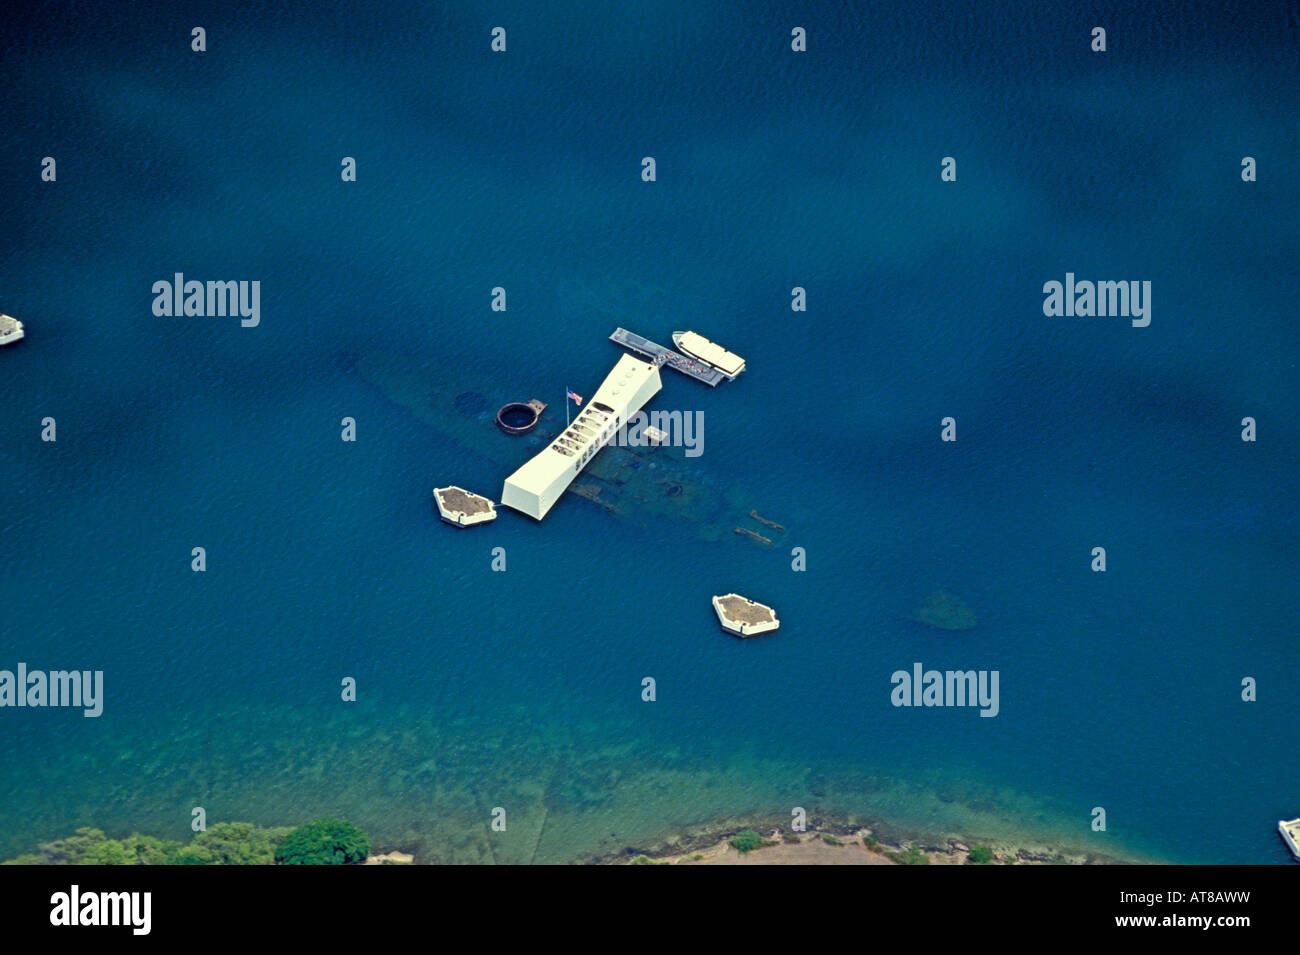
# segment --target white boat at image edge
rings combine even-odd
[[[1278,829],[1282,838],[1297,861],[1300,861],[1300,817],[1289,821],[1283,820],[1278,821]]]
[[[0,314],[0,346],[10,344],[24,338],[24,331],[22,323],[8,315]]]
[[[716,369],[728,380],[733,379],[745,370],[745,360],[693,331],[673,331],[672,338],[674,344],[681,353],[689,357],[702,362]]]

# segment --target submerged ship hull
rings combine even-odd
[[[685,456],[683,447],[607,445],[582,468],[568,487],[569,495],[596,505],[617,518],[645,527],[667,523],[708,541],[741,540],[765,547],[781,543],[788,535],[786,529],[760,516],[754,509],[760,505],[739,488],[721,488]],[[436,433],[502,468],[505,475],[528,455],[542,450],[561,433],[547,427],[546,417],[530,434],[517,437],[505,435],[494,423],[495,410],[504,395],[487,396],[478,392],[479,383],[464,378],[462,371],[436,355],[422,357],[407,351],[379,349],[363,354],[350,363],[369,384]]]

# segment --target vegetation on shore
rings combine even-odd
[[[899,865],[925,865],[930,863],[929,857],[914,845],[904,846],[899,852],[885,852],[887,857]]]
[[[744,830],[729,840],[729,844],[739,852],[744,854],[762,847],[765,843],[763,837],[758,833],[752,830]]]
[[[71,836],[39,844],[36,851],[5,861],[3,865],[226,865],[333,864],[364,861],[369,852],[369,845],[364,833],[349,824],[333,820],[320,820],[300,827],[264,827],[242,822],[220,822],[195,835],[188,843],[135,833],[120,839],[109,839],[101,829],[81,827]],[[286,852],[284,861],[279,857],[282,850]]]
[[[972,848],[968,855],[968,862],[975,864],[987,864],[993,861],[993,853],[987,846],[979,845]]]
[[[363,862],[369,854],[369,841],[365,833],[350,823],[331,818],[318,820],[294,829],[274,851],[274,860],[278,865],[337,865]]]

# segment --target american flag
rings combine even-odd
[[[580,406],[583,400],[582,397],[566,388],[566,397],[573,401]]]

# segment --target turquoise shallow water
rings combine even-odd
[[[1300,715],[1293,633],[1297,547],[1295,184],[1280,173],[1297,138],[1293,13],[1263,4],[1247,17],[1161,4],[1107,14],[1112,51],[1087,53],[1088,17],[1007,3],[978,16],[959,6],[853,14],[701,5],[458,11],[393,4],[377,10],[189,7],[126,29],[131,12],[24,10],[5,27],[7,149],[0,165],[8,253],[0,263],[0,307],[28,323],[30,339],[0,355],[0,666],[103,668],[109,697],[98,721],[59,711],[0,710],[0,851],[8,855],[83,824],[182,836],[191,811],[277,824],[342,812],[388,844],[455,861],[568,861],[642,845],[712,822],[781,817],[794,805],[924,832],[1035,840],[1178,861],[1285,862],[1274,821],[1297,813],[1300,788],[1290,737]],[[449,481],[492,493],[528,451],[478,418],[438,412],[437,398],[471,389],[496,404],[536,395],[558,416],[565,387],[589,394],[619,354],[605,338],[620,323],[655,339],[694,326],[745,355],[750,370],[716,392],[668,375],[655,407],[703,411],[705,454],[686,463],[686,477],[789,528],[779,549],[650,517],[620,519],[570,494],[540,526],[507,512],[490,528],[460,535],[437,523],[428,488]],[[912,665],[1001,671],[1001,714],[891,708],[889,674]],[[1153,324],[1043,317],[1041,283],[1064,275],[1153,281]],[[153,317],[150,285],[174,274],[262,281],[262,323]],[[780,635],[743,644],[717,634],[707,598],[735,588],[778,607]],[[906,617],[937,586],[962,594],[981,618],[967,634],[930,632]],[[786,52],[796,16],[810,29],[806,57]],[[510,29],[507,55],[486,52],[497,19]],[[205,23],[210,51],[192,55],[184,37]],[[487,812],[503,805],[508,836],[487,835]],[[958,156],[958,183],[937,181],[942,155]],[[1239,181],[1241,155],[1260,159],[1259,182]],[[356,705],[337,701],[342,676],[359,679]],[[58,183],[37,180],[42,155],[58,158]],[[789,311],[791,286],[808,288],[809,313]],[[936,439],[945,414],[959,420],[955,446]],[[1259,702],[1239,702],[1242,677],[1260,679]],[[1243,415],[1260,421],[1257,444],[1238,440]],[[1087,571],[1095,544],[1109,551],[1105,576]],[[337,440],[344,414],[359,422],[355,446]],[[358,157],[358,182],[338,181],[343,155]],[[659,181],[639,181],[641,156],[658,158]],[[508,288],[509,312],[487,309],[494,285]],[[188,571],[194,545],[208,548],[207,574]],[[38,441],[43,416],[57,417],[58,443]],[[1088,811],[1101,805],[1110,831],[1091,834]],[[808,572],[790,571],[793,545],[807,548]],[[658,680],[657,702],[640,702],[642,677]],[[494,546],[507,548],[507,573],[488,568]]]

